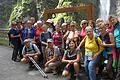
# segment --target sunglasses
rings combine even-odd
[[[84,25],[88,23],[86,23],[81,24]]]

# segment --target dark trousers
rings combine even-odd
[[[116,78],[120,78],[120,48],[117,48],[117,60],[118,64],[117,69],[117,74]]]
[[[41,55],[39,57],[39,63],[37,63],[42,65],[44,64],[40,62],[44,62],[42,61],[44,60],[43,55],[41,43],[38,43],[36,44],[38,48],[40,51]]]
[[[13,60],[15,61],[17,59],[19,47],[18,48],[18,44],[13,44],[14,46],[13,50],[12,59]]]
[[[16,41],[12,41],[11,43],[14,47],[13,48],[12,60],[14,60],[15,61],[19,55],[20,60],[21,59],[23,58],[22,51],[23,46],[22,45],[20,40]]]

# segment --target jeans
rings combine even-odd
[[[85,70],[89,79],[90,80],[96,80],[96,72],[95,61],[94,60],[88,61],[88,57],[86,55],[84,60]]]

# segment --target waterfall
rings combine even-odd
[[[105,21],[108,19],[110,10],[110,0],[100,0],[100,4],[99,8],[100,6],[100,11],[99,18]]]

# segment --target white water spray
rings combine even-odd
[[[99,18],[105,21],[108,20],[109,15],[110,11],[110,0],[100,0],[100,4],[99,8],[100,6],[100,11]]]

